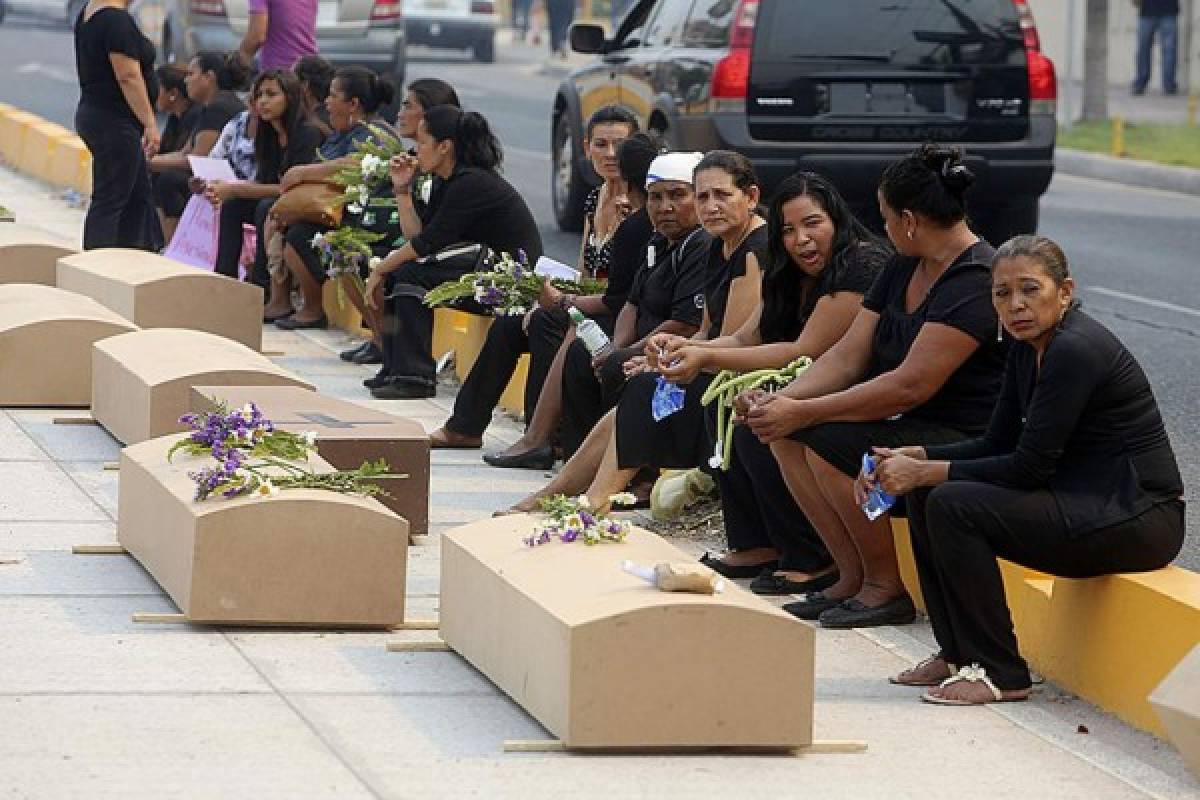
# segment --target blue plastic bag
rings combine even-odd
[[[656,382],[656,387],[651,401],[653,418],[656,422],[664,419],[681,410],[685,402],[685,390],[672,382],[667,381],[663,376],[659,375]]]
[[[869,520],[873,521],[886,512],[895,504],[896,498],[886,492],[881,487],[877,486],[868,492],[867,498],[861,506],[862,510]],[[876,469],[876,463],[874,458],[868,454],[863,454],[862,469],[865,474],[873,474]]]

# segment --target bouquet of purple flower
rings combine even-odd
[[[445,306],[466,298],[472,298],[497,316],[522,315],[537,306],[545,278],[535,273],[523,251],[518,251],[516,259],[507,253],[501,254],[490,270],[465,273],[458,280],[444,283],[426,293],[424,303],[431,307]],[[561,291],[578,295],[598,294],[604,292],[605,282],[583,279],[577,282],[552,277],[551,284]]]
[[[608,513],[591,508],[586,494],[573,499],[560,494],[541,500],[540,509],[552,518],[548,524],[537,527],[531,535],[523,539],[524,544],[531,547],[547,544],[556,539],[563,543],[582,541],[589,546],[605,542],[620,542],[625,540],[631,527],[629,522],[611,517]],[[619,493],[608,498],[612,505],[632,505],[637,499],[630,493]]]
[[[215,411],[183,415],[179,421],[192,429],[189,435],[175,443],[168,452],[168,461],[180,450],[195,456],[210,455],[217,463],[189,473],[196,486],[195,501],[201,501],[215,495],[230,498],[253,495],[270,496],[283,489],[304,488],[322,489],[368,496],[386,494],[373,480],[406,478],[401,474],[390,474],[387,461],[366,462],[357,469],[317,473],[310,467],[294,462],[305,461],[315,449],[316,433],[311,431],[299,434],[278,430],[252,402],[233,412],[220,403]]]

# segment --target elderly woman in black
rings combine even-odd
[[[1008,357],[1000,398],[984,436],[952,444],[876,449],[880,462],[874,475],[860,475],[855,487],[859,497],[876,484],[894,495],[908,494],[908,512],[920,582],[940,653],[891,679],[897,684],[933,687],[922,698],[940,704],[967,705],[1026,699],[1031,679],[1017,646],[996,557],[1068,579],[1153,570],[1169,564],[1179,552],[1185,535],[1183,482],[1150,385],[1139,363],[1110,331],[1071,303],[1075,287],[1062,249],[1044,236],[1018,236],[1001,247],[995,256],[991,297],[1005,329],[1016,341]]]

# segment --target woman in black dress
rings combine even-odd
[[[92,155],[93,190],[83,229],[84,250],[109,247],[154,248],[159,235],[146,160],[156,155],[161,141],[154,110],[158,84],[154,75],[155,48],[141,32],[127,10],[128,0],[91,0],[74,25],[76,64],[81,88],[74,126]]]
[[[739,401],[750,429],[762,441],[770,444],[791,492],[835,560],[840,578],[830,587],[784,607],[792,613],[832,628],[911,623],[916,611],[901,581],[887,514],[869,521],[853,498],[853,482],[871,444],[898,445],[913,441],[946,442],[968,438],[983,431],[998,393],[1006,344],[997,338],[998,322],[990,300],[990,265],[994,250],[969,230],[963,196],[973,178],[957,150],[928,145],[885,170],[878,196],[889,238],[898,251],[865,296],[862,309],[847,334],[786,388],[772,395],[754,391]]]
[[[1077,578],[1160,569],[1177,557],[1185,535],[1183,483],[1151,386],[1138,362],[1111,332],[1072,303],[1074,284],[1061,248],[1043,236],[1018,236],[1001,247],[995,256],[991,296],[1005,329],[1016,340],[1008,356],[1001,395],[984,436],[952,444],[875,449],[881,461],[874,475],[860,475],[855,489],[860,496],[876,485],[895,495],[907,494],[910,528],[921,585],[940,653],[891,679],[905,685],[934,687],[922,698],[940,704],[967,705],[1026,699],[1031,685],[1028,668],[1020,656],[996,557],[1054,576]]]

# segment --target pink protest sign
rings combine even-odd
[[[218,223],[216,210],[202,195],[193,195],[189,200],[171,242],[163,254],[167,257],[200,268],[212,270],[215,264],[218,240]]]

